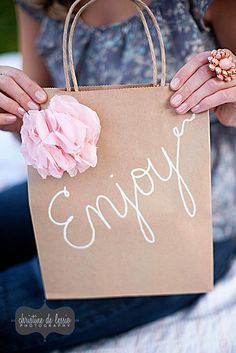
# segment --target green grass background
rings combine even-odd
[[[17,33],[16,26],[15,9],[15,5],[13,0],[0,0],[0,53],[10,52],[12,51],[16,51],[18,50],[17,45]]]

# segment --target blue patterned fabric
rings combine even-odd
[[[146,83],[152,81],[152,64],[148,44],[141,20],[138,16],[134,16],[127,20],[111,25],[94,28],[87,26],[81,19],[76,28],[74,38],[74,49],[73,54],[76,67],[76,71],[80,85],[92,85],[130,83]],[[218,47],[214,34],[203,22],[203,15],[212,0],[152,0],[150,6],[160,25],[164,39],[167,57],[167,78],[169,82],[176,71],[194,55],[200,52]],[[222,126],[212,114],[211,118],[212,178],[213,206],[213,225],[215,241],[236,235],[236,129]],[[62,58],[62,49],[63,21],[52,19],[19,0],[18,1],[25,10],[41,22],[41,30],[37,42],[37,48],[45,62],[53,79],[54,85],[60,87],[65,87]],[[146,16],[156,47],[156,56],[159,68],[161,67],[160,52],[155,30],[148,16]]]

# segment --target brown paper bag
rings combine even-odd
[[[52,177],[43,180],[33,168],[29,167],[29,199],[46,296],[50,299],[128,296],[205,292],[211,289],[213,284],[211,217],[209,125],[208,113],[190,114],[180,117],[169,107],[170,89],[165,84],[165,61],[163,45],[161,40],[162,57],[163,64],[161,86],[156,85],[157,77],[154,49],[146,21],[138,7],[148,38],[152,54],[154,70],[154,85],[92,87],[78,88],[71,57],[73,30],[77,18],[88,5],[87,3],[78,13],[71,28],[69,48],[72,75],[75,91],[71,92],[68,71],[66,45],[64,45],[64,54],[67,89],[46,89],[50,98],[57,94],[69,94],[96,111],[101,121],[102,130],[98,145],[98,161],[97,166],[73,178],[65,174],[60,180]],[[159,27],[151,11],[139,0],[135,0],[136,6],[142,4],[152,18],[161,41]],[[69,19],[77,0],[69,12],[65,26],[65,42],[67,37]]]

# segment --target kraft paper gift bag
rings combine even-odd
[[[97,145],[97,166],[73,177],[65,173],[58,179],[51,176],[43,179],[35,169],[29,166],[29,199],[46,297],[51,299],[155,295],[205,292],[211,290],[213,284],[212,233],[211,207],[209,121],[208,113],[177,115],[169,105],[170,89],[165,83],[165,53],[159,26],[150,9],[140,0],[133,0],[141,17],[148,38],[153,60],[153,85],[86,87],[78,87],[73,65],[72,50],[73,33],[77,19],[92,1],[82,7],[74,18],[69,37],[69,49],[67,54],[67,41],[69,21],[75,6],[81,1],[77,0],[72,6],[66,19],[64,35],[64,63],[67,89],[46,89],[49,97],[69,95],[96,112],[101,122],[101,132]],[[152,39],[141,7],[151,16],[159,38],[162,57],[162,72],[161,83],[157,85],[157,67]],[[70,86],[69,72],[73,80],[73,91]]]

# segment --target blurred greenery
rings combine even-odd
[[[17,51],[17,36],[16,23],[14,1],[12,0],[0,0],[0,53],[8,52],[13,51]]]

